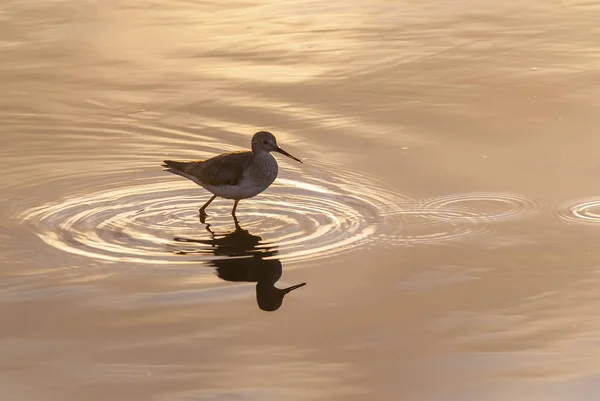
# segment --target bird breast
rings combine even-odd
[[[255,184],[258,185],[268,187],[274,181],[278,174],[278,165],[275,157],[269,153],[265,153],[255,157],[253,162],[248,170],[246,177]]]

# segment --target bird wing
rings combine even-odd
[[[241,180],[247,167],[252,163],[252,151],[241,151],[219,155],[201,162],[194,163],[188,166],[186,173],[195,177],[203,184],[216,186],[225,185],[237,185]]]

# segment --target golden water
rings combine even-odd
[[[600,5],[586,1],[467,1],[283,2],[137,1],[8,0],[0,4],[0,222],[0,400],[249,400],[595,401],[600,373],[599,273],[600,199],[599,185]],[[248,146],[251,135],[260,128],[274,132],[283,148],[305,161],[301,165],[280,157],[280,177],[265,193],[239,204],[237,231],[229,213],[232,201],[218,199],[208,208],[210,229],[198,222],[198,209],[210,195],[189,181],[160,171],[163,159],[199,159]],[[304,282],[308,284],[283,297],[276,289]]]

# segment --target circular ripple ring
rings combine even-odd
[[[600,198],[586,198],[569,202],[561,206],[558,213],[561,218],[571,222],[593,224],[600,224]]]
[[[448,195],[429,199],[422,203],[423,207],[432,209],[432,213],[435,209],[440,209],[444,211],[437,215],[436,218],[448,218],[455,221],[464,220],[475,222],[488,222],[510,220],[526,217],[538,213],[541,207],[541,201],[516,194],[502,193],[466,193],[464,194]]]
[[[61,125],[51,124],[27,128],[26,132],[47,139],[46,131],[58,130],[64,135],[89,142],[88,134],[102,132],[104,139],[113,137],[126,145],[124,149],[138,149],[144,160],[132,159],[128,152],[109,155],[91,153],[83,160],[79,148],[65,149],[69,164],[37,172],[36,179],[18,183],[23,186],[59,184],[70,189],[70,198],[45,204],[20,213],[18,218],[26,222],[45,243],[63,251],[100,260],[152,264],[195,264],[208,262],[212,256],[209,247],[186,258],[176,252],[183,245],[174,238],[206,239],[208,234],[198,219],[198,209],[211,195],[189,181],[162,173],[159,166],[163,154],[178,152],[180,158],[208,156],[236,149],[215,138],[203,136],[204,129],[197,129],[192,134],[176,128],[138,124],[133,132],[120,121],[82,124],[74,127],[66,118]],[[353,249],[368,249],[374,245],[388,246],[438,243],[480,234],[488,229],[482,223],[521,216],[536,211],[536,205],[522,198],[484,194],[457,195],[432,199],[422,202],[411,199],[387,187],[376,179],[363,175],[324,157],[299,167],[290,165],[265,193],[240,203],[238,215],[242,227],[278,248],[277,257],[290,263],[335,256]],[[225,232],[233,228],[230,212],[232,202],[219,199],[208,208],[208,221],[216,231]],[[499,213],[468,207],[475,201],[495,202],[508,207]],[[72,170],[72,164],[91,161],[98,171]],[[17,117],[13,116],[15,128],[26,127]],[[95,178],[92,188],[85,194],[91,175]],[[202,149],[197,149],[197,139],[202,137]],[[79,183],[75,189],[70,186],[73,181]]]

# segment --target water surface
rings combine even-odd
[[[325,5],[319,1],[281,2],[139,1],[131,4],[115,1],[6,1],[0,5],[0,161],[3,173],[0,177],[0,312],[4,318],[0,336],[0,391],[7,400],[224,400],[228,399],[490,401],[594,401],[600,370],[598,295],[600,207],[598,137],[600,6],[583,0],[507,2],[376,1]],[[218,200],[209,207],[208,227],[198,221],[198,209],[210,196],[191,182],[160,171],[163,159],[201,159],[248,146],[251,135],[260,128],[274,132],[283,148],[304,160],[302,165],[280,158],[280,177],[265,193],[239,204],[237,228],[229,213],[232,201]],[[281,289],[307,282],[283,297]]]

